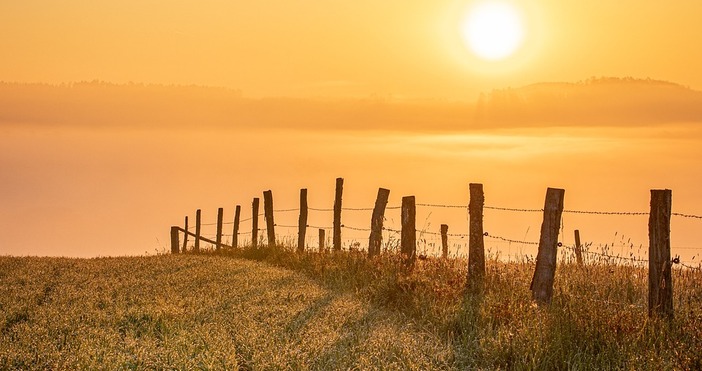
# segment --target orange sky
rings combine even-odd
[[[472,57],[459,36],[460,23],[471,1],[446,0],[432,1],[312,1],[239,1],[205,0],[196,2],[183,0],[155,1],[130,0],[116,1],[71,0],[56,2],[31,0],[0,2],[0,80],[51,83],[98,79],[118,83],[129,81],[168,84],[194,84],[241,89],[246,96],[386,96],[473,100],[480,91],[544,81],[577,81],[593,76],[624,76],[647,77],[677,82],[702,90],[702,32],[699,25],[702,1],[678,0],[673,2],[536,0],[514,1],[523,10],[527,31],[526,42],[519,55],[506,62],[489,64]]]
[[[201,207],[209,223],[218,207],[227,207],[226,218],[237,203],[246,215],[252,198],[271,188],[279,208],[296,207],[299,188],[309,187],[311,206],[329,208],[336,176],[346,178],[345,206],[371,207],[378,187],[391,188],[391,204],[396,205],[403,195],[415,194],[419,203],[467,204],[467,183],[484,182],[487,204],[494,206],[540,208],[546,187],[566,188],[566,209],[647,211],[650,188],[672,188],[674,212],[702,214],[701,174],[696,170],[702,154],[702,92],[702,50],[701,1],[677,0],[673,2],[537,0],[512,2],[521,9],[526,29],[525,43],[514,56],[499,62],[484,62],[471,53],[460,36],[461,22],[472,2],[452,0],[420,1],[203,0],[41,1],[0,1],[0,82],[65,84],[54,86],[0,83],[0,254],[94,256],[150,253],[168,248],[168,228]],[[646,218],[605,219],[567,215],[561,240],[572,244],[572,229],[581,228],[584,240],[605,244],[626,235],[638,246],[647,243]],[[539,216],[486,214],[486,231],[512,239],[538,240]],[[673,243],[688,258],[700,252],[699,220],[675,220]],[[439,210],[418,214],[418,228],[436,229],[447,222],[453,233],[466,233],[465,212],[449,214]],[[521,89],[498,90],[479,99],[480,93],[543,82],[578,82],[594,76],[650,78],[678,83],[693,90],[659,81],[590,80],[591,84],[542,84]],[[366,228],[369,216],[348,216],[348,224]],[[367,234],[345,232],[345,243],[367,240]],[[309,224],[329,225],[329,219],[317,214]],[[219,89],[170,86],[191,84],[229,88]],[[491,244],[514,254],[519,247]],[[536,98],[513,105],[513,97]],[[112,83],[73,84],[94,79]],[[295,224],[292,214],[280,224]],[[390,223],[400,216],[387,214]]]

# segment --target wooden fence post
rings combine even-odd
[[[415,196],[406,196],[402,198],[401,219],[401,253],[408,263],[411,265],[416,257],[416,213]]]
[[[252,208],[252,247],[255,248],[257,247],[258,235],[258,225],[259,203],[259,198],[255,198],[253,199]]]
[[[171,253],[174,254],[178,254],[180,249],[179,242],[179,227],[175,226],[172,226],[170,231],[171,245]]]
[[[448,225],[444,224],[441,224],[440,229],[441,238],[442,246],[442,258],[446,259],[448,256]]]
[[[186,253],[187,248],[188,234],[188,225],[189,219],[188,221],[188,216],[185,216],[184,240],[182,246],[182,252],[185,253]]]
[[[564,196],[565,190],[561,189],[548,188],[545,200],[544,211],[535,270],[531,283],[530,288],[532,292],[532,297],[539,305],[550,304],[552,299],[553,287],[557,257],[558,238],[564,202]]]
[[[195,241],[194,250],[195,252],[199,252],[200,248],[201,226],[201,210],[197,208],[196,212],[196,216],[195,237]]]
[[[478,285],[482,282],[485,275],[485,259],[484,246],[483,223],[483,213],[484,201],[483,184],[471,183],[469,186],[470,199],[469,204],[469,248],[468,277],[468,286]]]
[[[235,211],[235,215],[233,223],[233,231],[232,244],[232,248],[236,249],[238,246],[238,239],[239,229],[240,217],[241,207],[240,205],[236,205]]]
[[[300,253],[304,252],[305,248],[305,241],[308,213],[307,189],[300,189],[300,205],[298,225],[298,240],[297,251]]]
[[[223,208],[219,208],[218,211],[217,222],[216,243],[216,250],[220,250],[222,245],[222,239],[223,217]]]
[[[670,232],[670,225],[672,198],[672,190],[651,190],[649,225],[649,285],[648,308],[649,317],[659,315],[669,319],[673,319],[673,285],[671,271]]]
[[[319,251],[320,253],[325,252],[325,238],[326,240],[325,234],[325,230],[323,229],[319,229]]]
[[[583,264],[582,253],[582,249],[579,230],[575,230],[574,232],[575,244],[575,251],[577,263],[580,266],[584,265]]]
[[[384,214],[388,200],[390,191],[387,189],[379,188],[375,204],[372,215],[371,224],[371,230],[369,238],[369,243],[368,256],[372,257],[380,254],[382,239],[382,233],[384,217]]]
[[[341,217],[342,205],[343,183],[343,178],[336,178],[335,197],[334,205],[333,236],[333,247],[334,251],[341,251]]]
[[[274,210],[273,205],[272,191],[268,190],[263,192],[264,198],[264,207],[265,219],[267,226],[267,230],[268,246],[271,247],[275,246],[276,243],[275,236]]]

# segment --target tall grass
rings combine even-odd
[[[411,269],[391,250],[369,260],[362,251],[296,254],[290,247],[278,246],[181,255],[102,259],[0,258],[0,369],[237,369],[653,369],[702,369],[702,272],[673,269],[675,317],[672,322],[647,317],[647,270],[633,265],[618,265],[596,260],[581,268],[564,259],[558,265],[552,305],[538,308],[530,298],[529,284],[534,270],[533,261],[505,263],[492,256],[487,260],[485,281],[473,291],[465,291],[467,261],[458,258],[417,260]]]
[[[236,256],[263,261],[302,272],[335,290],[349,290],[378,305],[399,311],[439,333],[452,344],[455,356],[454,365],[459,368],[554,369],[568,368],[629,369],[702,369],[702,272],[685,269],[673,269],[675,318],[672,322],[648,317],[647,300],[648,281],[647,270],[637,265],[615,264],[610,260],[591,261],[587,266],[572,264],[572,257],[563,257],[557,268],[553,302],[549,307],[538,307],[531,300],[529,288],[534,266],[532,261],[505,263],[492,256],[488,257],[485,281],[477,292],[466,292],[467,260],[458,258],[417,260],[413,268],[408,269],[396,254],[390,252],[369,260],[363,252],[356,251],[336,253],[295,253],[291,247],[272,247],[248,248],[226,253]]]

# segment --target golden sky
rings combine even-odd
[[[94,256],[152,253],[167,250],[169,228],[200,207],[208,224],[220,206],[229,220],[236,203],[248,215],[252,198],[271,188],[278,208],[296,208],[299,188],[309,188],[311,207],[330,208],[335,177],[345,177],[345,207],[371,208],[379,186],[391,189],[390,204],[397,205],[404,195],[416,195],[418,203],[467,204],[468,182],[484,182],[487,205],[522,208],[541,208],[546,187],[566,188],[566,209],[646,212],[650,188],[673,188],[673,212],[702,215],[699,162],[702,155],[702,22],[702,1],[499,0],[514,5],[523,22],[523,42],[511,57],[489,62],[475,55],[462,35],[473,1],[445,0],[295,0],[124,0],[0,1],[0,206],[0,254]],[[560,240],[572,244],[573,229],[580,229],[584,241],[617,247],[620,254],[647,243],[646,219],[567,215]],[[486,214],[485,231],[516,240],[538,240],[539,215]],[[699,220],[678,219],[673,221],[673,253],[689,258],[701,254]],[[465,209],[418,211],[418,229],[434,230],[448,222],[451,233],[466,233]],[[344,215],[344,222],[363,229],[368,225],[369,215]],[[533,253],[492,240],[490,246],[506,253]],[[344,243],[367,242],[367,233],[344,232]],[[312,214],[310,225],[330,225],[328,215]],[[295,213],[278,218],[280,224],[296,224]],[[388,223],[396,223],[400,215],[387,213]],[[452,244],[465,250],[465,241],[455,240]],[[620,243],[623,235],[632,239],[631,245]]]
[[[702,90],[702,30],[699,24],[702,2],[694,0],[677,0],[672,2],[595,0],[589,1],[536,0],[514,1],[524,19],[526,33],[523,48],[509,60],[497,63],[483,63],[470,53],[460,36],[460,26],[472,2],[453,0],[421,1],[393,0],[378,1],[304,0],[295,1],[155,0],[90,1],[86,0],[46,1],[0,1],[0,81],[60,83],[96,79],[118,83],[133,82],[219,86],[240,89],[245,96],[346,97],[388,96],[473,100],[481,91],[544,81],[578,81],[593,76],[634,76],[673,81]]]

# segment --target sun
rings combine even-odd
[[[493,1],[485,1],[477,4],[471,8],[461,26],[462,37],[467,45],[479,58],[489,61],[497,61],[505,59],[517,52],[522,45],[524,38],[524,28],[522,18],[517,8],[507,2]]]

